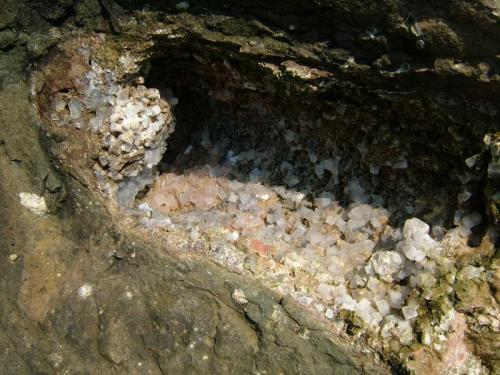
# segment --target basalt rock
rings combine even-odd
[[[7,1],[0,14],[0,246],[1,252],[0,363],[7,373],[256,373],[260,374],[381,373],[489,374],[499,371],[498,345],[500,328],[498,299],[499,161],[500,7],[491,1],[398,2],[381,0],[367,5],[354,1],[239,1],[68,1],[48,2]]]

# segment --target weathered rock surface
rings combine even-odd
[[[50,373],[269,373],[304,374],[331,373],[495,373],[499,370],[498,277],[499,169],[500,7],[495,1],[394,2],[306,1],[185,2],[84,0],[80,1],[32,2],[7,0],[0,11],[0,326],[0,367],[11,374]],[[331,158],[317,165],[312,174],[333,177],[335,195],[346,205],[353,194],[352,177],[383,199],[395,223],[402,223],[411,213],[438,227],[459,227],[471,247],[455,247],[453,272],[443,276],[419,319],[416,339],[410,328],[407,346],[388,338],[380,344],[360,329],[356,316],[345,316],[346,325],[337,325],[316,316],[291,299],[271,290],[249,273],[237,272],[204,256],[203,248],[184,252],[185,241],[147,234],[102,194],[106,185],[139,175],[147,163],[135,158],[132,148],[145,146],[105,128],[121,142],[116,171],[101,159],[100,132],[86,132],[78,126],[58,127],[51,108],[53,97],[70,98],[73,91],[83,96],[78,80],[94,68],[78,54],[95,42],[100,68],[116,71],[117,82],[135,87],[138,78],[146,75],[148,87],[171,88],[180,99],[177,121],[188,125],[172,134],[167,153],[182,154],[185,138],[201,118],[220,124],[229,117],[249,134],[267,133],[279,120],[303,139],[313,138],[312,149],[343,156],[339,167],[349,172],[338,176],[339,160]],[[436,316],[451,309],[456,312],[441,348],[428,345],[426,335]],[[371,265],[383,279],[400,269],[401,259],[380,251]],[[162,112],[170,125],[170,102],[150,103],[146,93],[135,96],[137,102],[147,98],[152,121]],[[401,333],[402,317],[415,317],[416,310],[408,305],[402,316],[384,327],[387,337]],[[68,125],[81,118],[81,103],[68,101],[57,108],[68,112]],[[411,243],[401,250],[411,260],[422,258]],[[159,146],[169,132],[151,134]],[[430,243],[427,230],[413,241]],[[105,170],[103,180],[96,179],[96,167]],[[259,244],[258,254],[269,250]]]

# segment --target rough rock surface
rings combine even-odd
[[[0,364],[5,373],[287,373],[496,373],[499,369],[498,295],[500,288],[498,249],[495,245],[500,217],[498,106],[495,102],[500,95],[500,8],[495,1],[444,1],[434,5],[423,1],[378,1],[366,4],[354,1],[265,1],[192,2],[82,0],[29,2],[6,0],[0,12],[0,259]],[[313,149],[337,152],[315,166],[315,176],[332,176],[336,194],[344,205],[368,186],[372,195],[381,196],[395,223],[402,223],[409,215],[421,217],[435,227],[457,228],[457,234],[470,239],[469,246],[455,247],[453,272],[444,275],[420,318],[416,339],[403,318],[415,318],[416,308],[407,306],[382,328],[381,336],[408,336],[407,346],[389,339],[379,344],[362,330],[356,316],[345,316],[346,325],[331,324],[328,308],[321,320],[294,300],[272,290],[263,282],[204,256],[204,248],[187,251],[184,239],[157,237],[140,228],[105,194],[131,187],[134,196],[144,187],[134,177],[153,180],[159,158],[151,153],[146,162],[147,140],[135,143],[134,132],[116,131],[123,119],[103,125],[110,135],[120,141],[118,153],[100,143],[102,133],[71,125],[81,117],[81,102],[60,102],[74,91],[83,97],[77,78],[96,70],[114,72],[121,87],[139,87],[141,77],[147,76],[146,87],[171,88],[180,99],[177,120],[189,125],[204,117],[217,124],[230,117],[251,135],[256,123],[272,138],[268,128],[283,120],[286,139],[299,144],[314,137]],[[427,329],[443,311],[455,311],[441,349],[428,345]],[[392,252],[378,252],[370,264],[381,278],[390,278],[402,261]],[[133,93],[150,111],[151,124],[161,112],[171,125],[170,110],[176,103]],[[168,153],[181,154],[191,127],[172,133]],[[83,49],[95,45],[99,70],[81,58]],[[400,250],[412,261],[423,257],[407,239]],[[420,244],[432,241],[427,230],[405,236]],[[303,187],[307,174],[287,178],[286,184]],[[164,133],[151,133],[160,150],[170,128]],[[137,119],[145,109],[130,108],[131,118]],[[260,255],[269,251],[263,244],[253,243]],[[104,149],[106,158],[119,159],[109,170],[110,160],[99,159]],[[60,127],[55,112],[69,116]],[[145,147],[136,160],[132,147]],[[114,101],[107,116],[119,112]],[[95,122],[99,109],[89,107]],[[321,178],[307,187],[321,187]],[[294,156],[293,165],[300,165],[300,156]],[[380,301],[378,311],[389,308]]]

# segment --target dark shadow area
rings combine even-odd
[[[414,120],[411,107],[401,110],[367,94],[366,98],[378,109],[362,118],[349,119],[348,107],[367,104],[330,92],[301,98],[300,94],[281,87],[268,76],[230,56],[200,56],[188,47],[173,51],[168,58],[162,57],[150,61],[146,85],[157,88],[162,92],[171,89],[180,102],[175,109],[176,129],[168,141],[168,147],[160,166],[160,172],[181,173],[209,165],[214,176],[224,176],[242,182],[255,181],[270,186],[282,186],[302,192],[311,199],[325,192],[330,193],[344,206],[357,201],[387,208],[391,214],[391,220],[394,225],[401,225],[406,218],[416,216],[433,225],[452,227],[461,185],[457,182],[463,160],[457,150],[446,150],[436,155],[435,144],[446,144],[451,135],[444,127],[425,125],[425,117],[418,134],[404,126]],[[480,193],[473,192],[468,208],[484,212]],[[331,118],[325,114],[325,103],[335,102],[336,112]],[[273,83],[277,89],[272,93],[266,88]],[[378,123],[377,112],[381,118]]]

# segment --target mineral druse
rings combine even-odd
[[[73,142],[85,133],[95,144],[94,153],[82,165],[89,169],[95,185],[110,206],[147,234],[174,242],[177,250],[202,255],[238,273],[248,273],[283,296],[287,296],[332,324],[357,328],[350,333],[367,337],[378,350],[396,351],[403,346],[418,342],[439,351],[445,350],[448,334],[455,321],[456,312],[450,297],[455,281],[465,282],[485,280],[492,275],[484,267],[460,264],[455,256],[458,251],[465,252],[472,250],[466,243],[483,221],[483,216],[475,210],[455,210],[455,226],[445,227],[443,219],[425,222],[424,216],[414,217],[418,198],[411,202],[395,197],[388,205],[389,188],[382,195],[374,193],[373,185],[382,183],[381,171],[389,169],[396,174],[411,168],[411,159],[406,152],[394,152],[384,161],[370,163],[365,174],[360,171],[357,162],[369,153],[366,141],[360,141],[354,153],[319,146],[312,131],[307,132],[281,118],[269,119],[267,128],[252,127],[233,121],[219,122],[201,118],[195,129],[188,129],[184,137],[173,138],[174,130],[186,125],[174,123],[174,106],[183,104],[170,89],[148,87],[143,76],[119,77],[113,69],[105,69],[92,59],[90,50],[80,49],[85,61],[91,61],[90,66],[71,89],[49,92],[43,116],[49,132],[80,132]],[[232,298],[242,306],[250,301],[243,288],[232,291]],[[37,201],[26,195],[21,197],[23,204],[33,210],[39,210]],[[118,61],[127,69],[135,67],[133,59],[123,56]],[[465,188],[457,199],[462,203],[471,199],[472,194]],[[414,194],[409,187],[403,186],[404,197]],[[464,163],[471,168],[476,161],[470,158]],[[88,289],[80,291],[82,296],[92,292]]]

